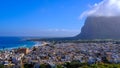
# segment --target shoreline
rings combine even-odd
[[[0,48],[1,51],[6,50],[4,51],[8,50],[7,51],[20,48],[30,48],[28,49],[35,47],[33,46],[37,46],[35,45],[39,43],[36,42],[34,41],[30,41],[34,44],[32,45],[27,45],[29,44],[22,45],[18,44],[18,46],[8,47],[4,47],[4,46]],[[41,45],[40,43],[39,45]]]

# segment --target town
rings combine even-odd
[[[67,62],[78,61],[80,63],[94,64],[97,63],[112,63],[119,64],[120,62],[120,44],[112,43],[114,42],[100,43],[72,43],[68,42],[64,43],[57,43],[53,45],[51,42],[43,42],[43,44],[36,44],[38,45],[31,47],[33,48],[18,48],[10,50],[4,50],[0,52],[0,64],[4,66],[4,68],[25,68],[25,65],[32,65],[28,67],[31,68],[38,68],[42,65],[40,64],[45,64],[49,66],[49,67],[46,68],[57,68],[58,63],[59,64],[63,64]]]

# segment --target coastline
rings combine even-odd
[[[32,44],[25,44],[25,45],[20,45],[19,43],[17,46],[5,47],[3,46],[3,48],[1,47],[0,50],[12,50],[12,49],[18,49],[18,48],[31,48],[37,45],[36,44],[38,44],[37,42],[32,42]],[[39,44],[40,45],[40,44]]]

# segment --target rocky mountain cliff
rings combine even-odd
[[[120,16],[114,17],[104,17],[100,16],[102,17],[91,16],[87,17],[87,18],[84,25],[81,30],[81,33],[75,37],[82,39],[120,39]]]

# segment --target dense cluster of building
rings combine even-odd
[[[54,45],[52,44],[48,44],[46,43],[42,45],[34,46],[34,47],[29,49],[27,48],[21,48],[9,50],[2,51],[0,54],[0,64],[4,64],[6,66],[10,65],[18,68],[22,66],[27,63],[28,64],[34,64],[34,68],[35,66],[36,68],[40,66],[40,64],[44,64],[46,63],[52,66],[55,66],[55,64],[63,64],[65,62],[70,62],[74,60],[76,60],[82,63],[86,63],[90,64],[97,63],[105,62],[114,63],[120,63],[120,46],[119,44],[115,44],[111,42],[107,42],[109,43],[58,43]]]

